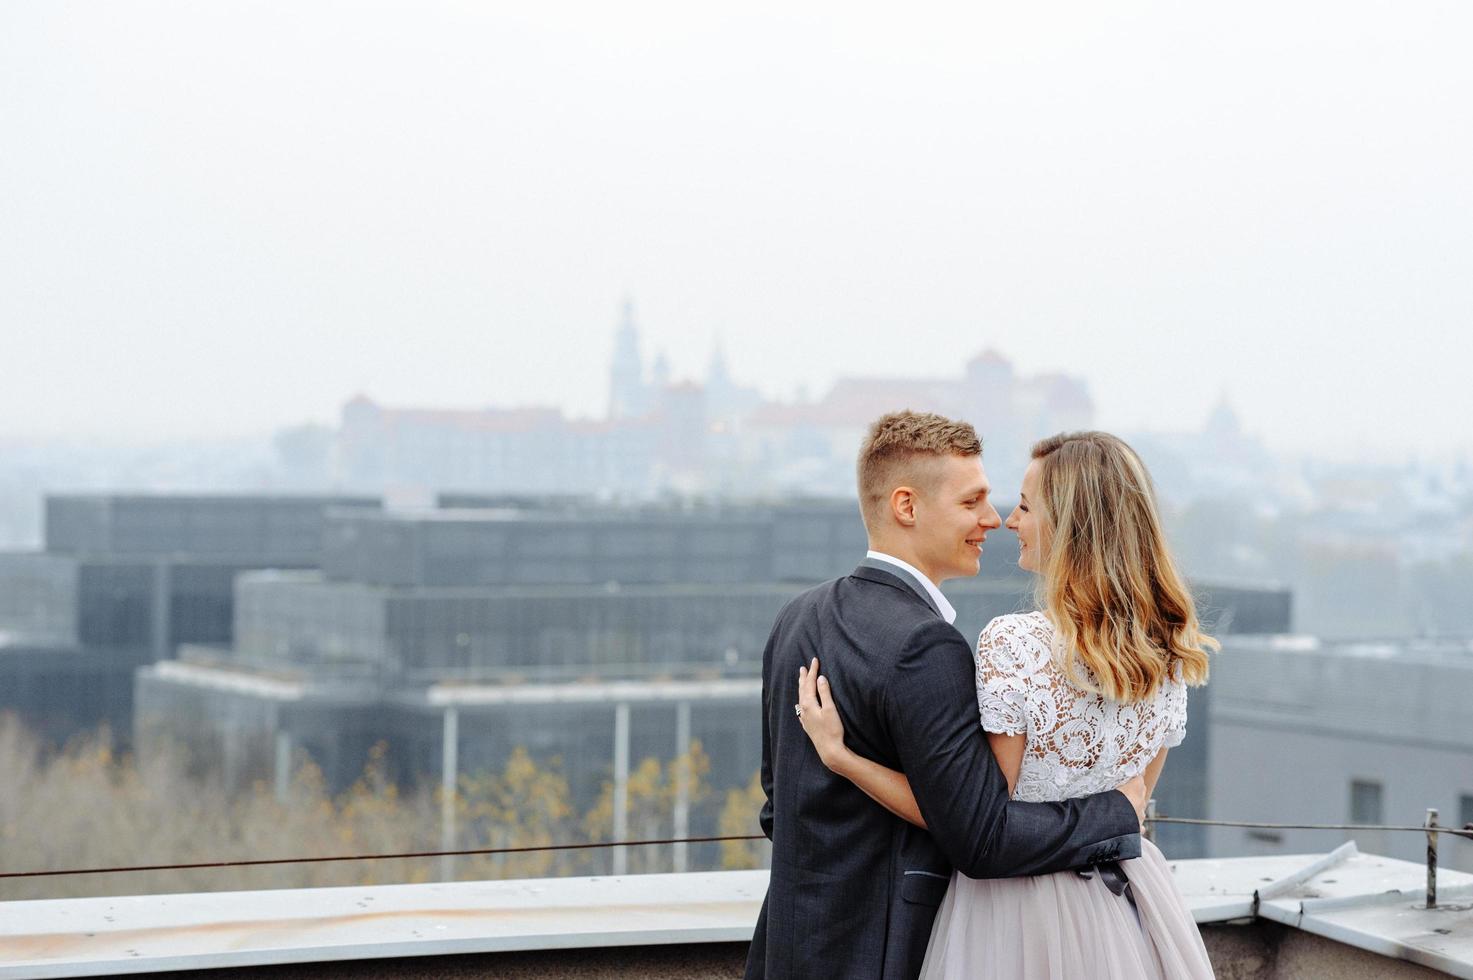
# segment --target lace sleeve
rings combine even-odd
[[[1008,628],[1003,616],[990,622],[980,635],[976,655],[976,687],[982,726],[987,732],[1010,735],[1027,734],[1027,681],[1023,669],[1023,659],[1015,645],[1020,639]]]
[[[1185,738],[1187,722],[1187,690],[1185,684],[1179,679],[1173,679],[1168,682],[1165,700],[1165,725],[1166,731],[1162,747],[1171,748],[1180,745]]]

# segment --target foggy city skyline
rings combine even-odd
[[[12,0],[0,4],[0,807],[0,969],[76,961],[97,972],[326,962],[450,953],[458,963],[595,961],[644,975],[641,942],[669,962],[726,950],[737,974],[768,872],[798,839],[801,871],[849,887],[811,860],[823,821],[789,835],[771,749],[816,716],[790,710],[781,658],[818,652],[857,749],[918,774],[963,739],[889,753],[863,724],[869,701],[884,739],[943,707],[959,722],[1031,686],[1023,753],[1105,745],[1093,768],[1121,763],[1120,745],[1158,739],[1138,703],[1119,712],[1037,680],[1044,644],[1078,681],[1064,636],[1088,637],[1092,615],[1067,596],[1089,593],[1124,644],[1085,649],[1133,672],[1209,633],[1211,679],[1181,702],[1179,662],[1154,696],[1173,726],[1146,771],[1151,807],[1076,857],[1121,872],[1126,829],[1154,841],[1219,974],[1473,967],[1473,847],[1473,658],[1473,125],[1473,4],[1434,0],[1185,5],[1161,0],[879,4],[762,0],[738,4],[345,0]],[[1060,513],[1034,499],[1028,529],[993,528],[972,575],[930,561],[963,511],[922,488],[913,520],[860,514],[855,462],[878,417],[905,408],[973,423],[1000,518],[1013,511],[1037,439],[1092,428],[1123,437],[1149,472],[1149,493],[1085,458],[1059,469],[1123,529],[1051,561]],[[883,904],[891,929],[936,913],[947,874],[912,846],[947,820],[903,832],[890,804],[903,863]],[[860,687],[869,667],[942,681],[959,637],[978,662],[943,685]],[[1072,794],[1017,769],[995,804]],[[1147,934],[1160,911],[1143,889],[1127,897]],[[996,821],[966,847],[1008,853]]]
[[[1459,119],[1456,92],[1473,89],[1473,69],[1457,48],[1473,17],[1455,4],[1409,4],[1388,20],[1379,4],[1245,5],[1224,16],[1141,2],[964,11],[923,5],[904,17],[854,8],[747,6],[739,11],[559,4],[528,10],[439,3],[404,13],[366,6],[9,4],[0,15],[0,212],[0,314],[9,346],[0,440],[146,443],[259,436],[306,422],[332,424],[355,393],[392,407],[556,406],[577,417],[602,417],[619,303],[633,295],[646,355],[667,354],[674,378],[701,377],[718,341],[732,376],[774,400],[820,396],[840,376],[957,377],[970,356],[994,347],[1026,373],[1063,372],[1087,381],[1100,427],[1123,432],[1198,429],[1222,395],[1269,448],[1388,463],[1467,454],[1473,250],[1473,135]]]

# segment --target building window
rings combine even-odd
[[[1459,809],[1458,826],[1463,827],[1473,825],[1473,794],[1461,794],[1459,798]]]
[[[1350,822],[1358,824],[1377,824],[1383,821],[1383,788],[1381,782],[1365,780],[1352,780],[1350,788]]]

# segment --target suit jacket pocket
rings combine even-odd
[[[922,870],[909,870],[904,872],[901,890],[901,896],[906,902],[933,907],[939,906],[950,883],[950,876]]]

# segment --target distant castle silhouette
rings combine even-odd
[[[970,359],[957,377],[840,377],[819,400],[770,401],[731,378],[720,342],[715,345],[704,382],[673,381],[663,353],[646,367],[632,298],[624,299],[615,327],[606,415],[602,420],[575,420],[552,406],[458,410],[384,407],[359,394],[344,406],[337,444],[338,475],[342,486],[366,490],[413,486],[425,489],[647,496],[667,493],[853,495],[853,455],[867,425],[883,412],[904,408],[933,411],[973,422],[982,434],[994,483],[1018,480],[1028,444],[1043,434],[1091,426],[1095,408],[1082,379],[1055,373],[1024,377],[994,348]]]

